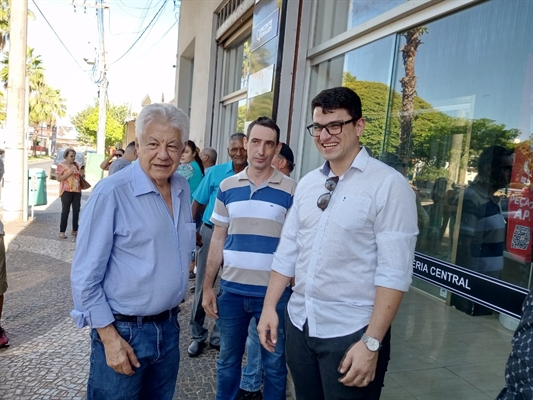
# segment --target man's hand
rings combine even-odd
[[[358,341],[349,348],[339,366],[339,372],[342,374],[346,374],[338,381],[347,386],[365,387],[374,380],[376,367],[379,354],[376,352],[370,352],[362,341]]]
[[[279,320],[278,315],[275,309],[263,309],[257,328],[258,333],[260,341],[263,347],[270,352],[274,352],[277,341],[278,335],[278,330]]]
[[[135,373],[132,368],[132,366],[139,368],[140,364],[135,354],[133,349],[117,332],[113,325],[108,325],[107,327],[98,329],[97,330],[104,345],[107,365],[112,368],[116,372],[122,374],[131,376]]]
[[[213,288],[210,286],[206,287],[205,284],[203,288],[202,302],[202,306],[207,314],[213,318],[218,319],[218,311],[217,307],[216,298]]]
[[[196,246],[200,246],[199,247],[203,246],[202,237],[201,235],[197,230],[196,235]]]

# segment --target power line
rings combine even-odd
[[[108,65],[112,65],[116,63],[129,53],[132,49],[143,36],[144,34],[160,14],[166,5],[168,1],[169,0],[165,0],[160,8],[149,23],[144,29],[141,33],[140,35],[128,49],[125,53],[116,60],[110,64]]]
[[[41,15],[55,35],[60,42],[68,53],[76,63],[83,72],[87,71],[81,66],[77,60],[64,43],[52,26],[46,17],[37,4],[35,0],[31,0]]]

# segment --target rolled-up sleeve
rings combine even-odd
[[[412,281],[412,268],[417,235],[418,233],[416,195],[406,180],[399,174],[393,174],[384,182],[378,195],[377,202],[379,208],[374,227],[376,236],[377,254],[377,267],[374,281],[375,285],[401,291],[408,291]]]
[[[108,196],[97,193],[93,193],[84,207],[79,228],[74,258],[71,271],[71,282],[74,305],[71,315],[78,328],[89,326],[93,328],[105,327],[114,321],[113,313],[108,303],[103,287],[103,283],[112,249],[114,232],[114,224],[116,204],[114,200]]]

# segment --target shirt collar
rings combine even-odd
[[[366,168],[370,157],[364,146],[361,146],[360,150],[352,162],[348,171],[353,168],[358,169],[363,172]],[[326,176],[330,176],[331,172],[329,161],[326,161],[320,169],[320,172]],[[347,173],[343,174],[344,175]]]
[[[131,166],[133,177],[133,181],[134,195],[138,196],[153,192],[159,193],[159,191],[155,185],[145,172],[141,167],[139,162],[134,162]],[[183,190],[179,182],[179,177],[178,179],[173,173],[170,178],[171,190],[172,191],[176,190],[178,194]]]
[[[284,178],[284,174],[275,168],[272,168],[275,170],[267,180],[268,183],[274,183],[278,184],[281,183],[282,179]],[[238,178],[238,180],[250,180],[247,173],[249,167],[247,166],[244,170],[237,174]]]

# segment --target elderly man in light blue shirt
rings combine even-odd
[[[152,104],[143,109],[136,122],[136,147],[139,160],[123,173],[113,175],[96,186],[83,211],[71,273],[74,308],[71,314],[78,327],[91,326],[91,362],[88,383],[88,399],[172,399],[175,387],[179,365],[179,327],[177,315],[187,287],[190,254],[195,249],[195,225],[192,220],[189,188],[185,179],[174,173],[178,167],[184,141],[188,139],[189,123],[187,115],[170,104]]]

